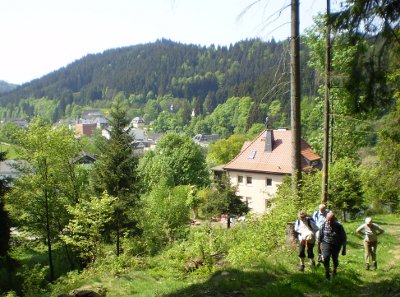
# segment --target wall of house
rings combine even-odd
[[[76,124],[75,129],[76,133],[79,135],[93,136],[91,135],[93,134],[95,129],[97,128],[97,124],[85,124],[79,123],[81,124]]]
[[[233,172],[229,172],[230,180],[232,185],[237,185],[238,188],[237,193],[238,196],[242,197],[242,200],[247,202],[253,213],[264,213],[269,204],[268,200],[270,200],[276,192],[278,185],[282,183],[285,175],[279,175],[263,173],[241,172]],[[270,184],[267,184],[267,179],[269,179]]]

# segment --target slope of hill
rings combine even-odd
[[[0,80],[0,95],[4,93],[10,92],[11,91],[15,89],[16,87],[17,89],[17,85],[6,82],[7,81]]]
[[[277,98],[287,104],[289,100],[289,64],[288,42],[263,42],[259,40],[247,40],[225,47],[187,45],[165,40],[161,40],[154,43],[144,44],[108,50],[100,54],[91,54],[43,77],[32,81],[17,88],[12,92],[0,96],[0,107],[10,109],[19,105],[22,99],[45,97],[58,102],[61,108],[58,114],[63,115],[66,104],[89,105],[98,100],[110,100],[118,92],[122,91],[127,95],[142,95],[146,99],[149,94],[153,97],[169,94],[177,98],[184,98],[202,105],[206,99],[210,101],[210,112],[220,103],[224,102],[231,96],[250,96],[257,100],[264,99],[267,103]],[[306,66],[307,48],[302,48],[303,92],[309,94],[315,94],[314,71]],[[21,111],[27,107],[20,106]],[[272,88],[275,92],[269,92]]]
[[[277,252],[269,255],[270,251],[265,251],[265,258],[254,262],[252,266],[233,266],[221,263],[212,267],[212,263],[207,263],[197,270],[190,272],[184,272],[181,255],[177,253],[167,252],[163,255],[141,262],[136,259],[126,259],[130,264],[118,269],[116,263],[122,263],[114,259],[98,269],[86,271],[80,275],[72,274],[68,277],[59,281],[53,288],[52,297],[79,288],[80,290],[89,289],[106,291],[108,296],[167,296],[171,297],[194,296],[325,296],[348,297],[371,296],[380,297],[399,296],[400,290],[400,268],[396,263],[400,256],[399,243],[399,215],[376,215],[375,220],[387,232],[380,238],[378,252],[379,266],[376,271],[365,271],[364,264],[362,239],[356,235],[355,229],[364,221],[360,219],[344,224],[348,236],[347,255],[339,257],[338,275],[329,282],[324,280],[324,268],[320,263],[314,268],[307,266],[305,272],[298,272],[297,249],[278,248]]]

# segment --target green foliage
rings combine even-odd
[[[67,209],[71,217],[68,224],[63,231],[62,240],[73,247],[74,250],[78,252],[81,259],[85,264],[93,265],[98,256],[101,256],[101,236],[105,225],[109,222],[114,211],[114,203],[117,199],[104,193],[99,197],[91,197],[87,200],[83,199],[78,203],[73,206],[69,205]]]
[[[265,124],[259,123],[254,123],[249,129],[246,133],[247,138],[249,139],[253,139],[257,137],[265,128]]]
[[[22,284],[22,288],[23,296],[32,297],[36,297],[45,291],[44,288],[46,284],[45,280],[48,273],[48,267],[42,267],[39,263],[30,268],[24,265],[22,272],[18,274],[21,278],[23,280]]]
[[[398,211],[400,203],[400,192],[398,186],[400,182],[400,126],[399,118],[400,120],[399,103],[389,114],[382,119],[381,127],[379,132],[377,145],[375,149],[377,153],[377,162],[371,164],[365,167],[366,171],[364,175],[364,188],[365,188],[372,205],[375,209],[379,209],[381,207],[388,207],[390,211]],[[400,101],[397,97],[398,103]]]
[[[304,97],[301,103],[302,132],[307,140],[307,143],[309,143],[315,152],[322,155],[323,149],[323,118],[324,120],[323,112],[324,102],[321,95],[313,98],[311,97]],[[322,93],[322,87],[319,92]]]
[[[115,211],[107,227],[109,238],[110,236],[110,231],[115,231],[116,254],[120,255],[120,244],[123,233],[127,230],[135,230],[134,226],[136,223],[133,217],[138,203],[138,182],[136,170],[138,162],[137,158],[134,154],[131,146],[134,140],[130,133],[129,122],[124,101],[120,93],[115,99],[114,103],[110,112],[110,117],[109,121],[110,127],[108,131],[110,135],[110,139],[105,142],[97,142],[104,145],[100,148],[101,154],[95,163],[92,179],[92,186],[97,194],[105,192],[114,197],[118,198],[114,209]]]
[[[275,198],[272,201],[272,205],[270,211],[261,217],[247,217],[245,222],[234,228],[234,241],[237,243],[231,247],[228,254],[227,259],[231,263],[240,267],[254,267],[286,249],[286,233],[288,225],[292,224],[296,220],[298,211],[303,209],[310,213],[317,209],[320,198],[320,175],[316,174],[304,174],[303,179],[302,186],[298,197],[293,197],[290,177],[286,178],[279,188]]]
[[[131,145],[134,139],[129,133],[128,124],[129,126],[129,120],[126,115],[126,109],[122,100],[117,98],[111,110],[109,122],[110,126],[109,130],[110,138],[107,142],[100,141],[96,144],[103,145],[98,149],[102,152],[95,164],[93,179],[93,183],[95,190],[99,193],[106,191],[113,196],[118,197],[132,193],[135,189],[136,180],[135,173],[138,158],[134,156]]]
[[[347,219],[346,213],[353,216],[363,208],[363,196],[361,178],[361,172],[359,166],[350,159],[348,158],[338,160],[331,165],[329,173],[330,178],[329,185],[329,200],[332,208],[342,212],[341,216],[343,220]]]
[[[213,187],[203,190],[201,194],[202,200],[201,210],[203,214],[206,218],[210,219],[214,218],[223,214],[227,215],[227,227],[230,228],[230,218],[233,216],[241,216],[245,214],[250,210],[246,203],[241,200],[239,196],[236,196],[237,188],[231,185],[228,176],[223,175],[221,180],[217,181]]]
[[[48,250],[50,273],[50,278],[54,279],[54,272],[52,252],[52,244],[58,240],[59,234],[69,218],[64,206],[75,202],[81,193],[76,192],[76,188],[72,188],[66,185],[77,185],[74,180],[75,164],[71,161],[80,153],[80,148],[75,139],[73,132],[64,126],[53,127],[48,123],[38,118],[25,130],[19,136],[18,140],[22,149],[22,159],[26,161],[20,169],[22,173],[13,185],[12,191],[7,194],[7,208],[15,225],[21,228],[21,231],[25,229],[30,231],[34,235],[46,241]]]
[[[211,132],[215,134],[219,134],[225,136],[227,136],[233,133],[244,133],[248,130],[247,124],[247,120],[249,116],[250,109],[255,100],[249,97],[231,97],[223,104],[217,106],[217,107],[211,115],[209,119],[211,123]]]
[[[248,139],[245,135],[239,134],[234,134],[226,139],[221,139],[209,145],[208,149],[209,151],[207,155],[207,160],[209,164],[218,165],[225,164],[233,159],[240,151],[242,147],[244,142]]]
[[[11,144],[17,144],[17,135],[20,133],[21,129],[16,123],[12,122],[5,122],[5,123],[1,125],[0,132],[0,140]]]
[[[6,297],[18,297],[17,293],[14,291],[10,291],[8,292],[3,296]]]
[[[185,135],[173,133],[167,133],[158,141],[157,146],[154,152],[149,152],[140,160],[138,168],[139,174],[144,185],[144,191],[149,191],[163,178],[170,186],[185,185],[192,185],[203,186],[209,184],[209,175],[203,153],[202,148],[198,145],[189,137]]]
[[[145,248],[148,253],[153,254],[159,251],[162,246],[175,241],[180,238],[184,238],[189,227],[189,207],[186,200],[191,189],[189,186],[180,186],[169,188],[166,183],[162,181],[149,193],[142,200],[143,205],[139,217],[140,227],[143,231],[143,239],[145,242]]]
[[[360,40],[354,43],[349,41],[348,36],[344,34],[332,39],[332,64],[330,98],[330,132],[333,143],[329,144],[332,149],[332,161],[346,157],[355,158],[359,148],[374,144],[373,126],[376,115],[381,109],[385,96],[366,94],[376,89],[375,82],[367,82],[367,62],[360,61],[364,59],[369,60],[365,56],[369,49],[368,41]],[[317,152],[322,152],[323,126],[324,89],[321,81],[319,93],[317,98],[307,97],[302,103],[302,125],[305,137]],[[321,19],[317,19],[316,26],[307,33],[306,44],[311,48],[309,65],[315,67],[321,74],[321,79],[325,65],[325,27]]]

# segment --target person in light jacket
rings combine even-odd
[[[370,266],[370,260],[372,260],[372,265],[374,270],[378,269],[377,268],[376,255],[377,244],[378,242],[377,238],[379,235],[384,233],[384,230],[374,223],[373,222],[371,217],[367,217],[365,220],[365,224],[363,224],[356,229],[357,234],[365,236],[363,240],[365,253],[364,252],[365,266],[366,270],[369,270]]]
[[[311,267],[315,267],[314,255],[313,251],[316,239],[315,234],[318,229],[312,218],[308,216],[306,212],[303,210],[298,213],[298,218],[295,223],[294,230],[298,235],[299,249],[300,266],[299,269],[300,271],[304,271],[305,265],[305,261],[306,253],[307,251],[307,256],[310,260]]]

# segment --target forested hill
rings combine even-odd
[[[11,91],[17,87],[17,85],[11,84],[4,81],[0,80],[0,94],[5,93]]]
[[[143,102],[150,94],[153,98],[168,94],[178,98],[184,98],[203,106],[206,99],[209,113],[220,103],[225,102],[230,96],[249,96],[256,100],[267,102],[277,98],[287,104],[289,97],[289,45],[287,41],[283,42],[252,40],[243,41],[226,47],[187,45],[167,40],[160,40],[152,43],[108,50],[98,54],[91,54],[41,78],[31,81],[8,93],[0,96],[0,106],[10,111],[21,104],[22,99],[35,98],[46,98],[57,101],[59,107],[58,118],[64,114],[66,105],[73,103],[82,106],[91,106],[94,101],[103,99],[110,100],[117,92],[122,91],[127,95],[143,95]],[[303,86],[302,91],[307,94],[313,93],[315,88],[311,83],[315,81],[313,71],[306,66],[307,49],[302,48],[301,55]],[[24,112],[29,115],[29,108]]]

